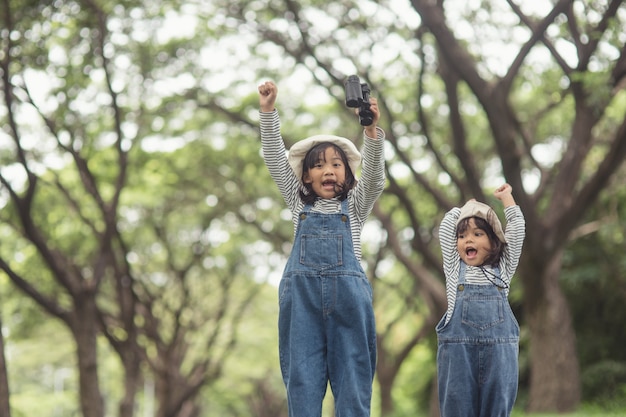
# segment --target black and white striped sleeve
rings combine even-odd
[[[455,207],[446,213],[440,225],[439,234],[439,238],[442,252],[443,264],[443,269],[446,281],[446,296],[448,304],[446,315],[446,323],[448,322],[454,309],[456,298],[456,293],[459,276],[460,262],[460,256],[457,249],[457,245],[456,224],[460,214],[460,208]]]
[[[274,110],[273,112],[260,112],[260,128],[263,157],[270,174],[276,184],[288,207],[292,212],[296,211],[301,201],[298,194],[300,186],[299,181],[288,163],[285,145],[280,132],[280,122],[278,111]]]
[[[504,208],[504,212],[506,221],[505,236],[507,243],[500,261],[500,268],[503,280],[509,284],[518,266],[522,251],[523,244],[525,237],[525,219],[519,206],[515,205]]]
[[[361,225],[365,222],[371,211],[375,202],[379,197],[383,191],[385,185],[384,158],[384,149],[385,133],[381,128],[377,128],[377,138],[371,138],[364,134],[364,145],[362,151],[363,157],[361,175],[354,190],[354,206],[355,214],[358,218]]]

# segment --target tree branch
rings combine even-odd
[[[505,86],[503,87],[507,92],[511,89],[513,82],[528,54],[538,41],[542,41],[561,68],[565,74],[569,74],[572,70],[547,37],[546,32],[547,28],[553,23],[557,16],[571,9],[572,0],[560,0],[553,8],[549,14],[538,23],[532,22],[512,0],[507,0],[507,2],[515,13],[520,19],[531,31],[531,36],[527,42],[523,45],[501,82]]]
[[[32,299],[51,315],[60,319],[68,325],[71,320],[71,316],[69,312],[65,310],[57,303],[50,298],[45,296],[13,270],[4,259],[5,258],[0,257],[0,267],[7,275],[13,284]]]

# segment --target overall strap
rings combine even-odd
[[[459,271],[458,284],[465,284],[465,279],[466,265],[461,259],[460,262],[460,266]]]
[[[349,214],[348,200],[346,197],[341,203],[341,213],[347,215]]]
[[[341,202],[341,209],[342,221],[346,222],[347,223],[347,227],[350,234],[351,236],[351,227],[349,213],[348,199],[347,198]]]
[[[312,210],[313,206],[309,204],[306,204],[300,211],[298,217],[299,218],[296,229],[295,235],[299,237],[301,230],[301,224],[302,220],[306,219],[311,210]]]

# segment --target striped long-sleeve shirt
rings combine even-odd
[[[440,226],[439,235],[443,259],[443,268],[446,281],[446,290],[448,306],[446,314],[446,325],[450,319],[454,309],[461,261],[457,248],[456,224],[461,211],[460,207],[455,207],[445,214]],[[504,208],[506,222],[505,237],[507,243],[499,262],[500,278],[506,285],[505,293],[508,297],[508,287],[517,268],[525,236],[525,220],[519,206],[515,205]],[[467,265],[465,275],[465,281],[470,284],[494,285],[480,268]],[[484,269],[489,274],[491,267],[484,265]]]
[[[376,200],[382,192],[385,184],[383,144],[385,136],[384,131],[377,127],[377,138],[371,138],[364,134],[364,145],[362,151],[362,163],[361,176],[356,185],[348,194],[348,205],[352,238],[356,259],[361,260],[361,233],[363,225],[370,213]],[[283,139],[280,132],[280,121],[277,109],[272,112],[260,112],[260,127],[263,156],[271,176],[277,185],[282,196],[291,212],[295,235],[298,224],[299,215],[304,206],[298,192],[304,187],[289,165]],[[341,202],[337,198],[329,199],[318,198],[313,205],[312,211],[326,214],[337,213],[341,211]]]

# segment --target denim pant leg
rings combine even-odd
[[[323,399],[325,395],[327,384],[327,374],[325,340],[323,317],[321,302],[321,287],[319,277],[303,274],[291,274],[283,277],[279,286],[280,306],[278,326],[279,330],[279,345],[280,365],[287,392],[289,417],[321,417]]]
[[[479,396],[478,381],[476,380],[478,373],[478,363],[474,360],[478,355],[479,346],[470,343],[454,342],[439,343],[437,354],[438,384],[441,417],[479,417],[475,412],[478,408]]]
[[[372,300],[372,289],[364,274],[352,273],[324,277],[324,281],[332,292],[328,297],[333,301],[328,305],[326,324],[328,339],[328,362],[330,383],[335,401],[335,417],[366,417],[370,415],[372,385],[376,363],[376,334]]]
[[[440,410],[442,416],[461,417],[507,417],[511,415],[517,393],[518,383],[518,347],[516,343],[470,344],[462,343],[445,343],[439,345],[437,357],[439,377]],[[463,369],[467,372],[455,372],[451,376],[451,371]]]
[[[481,405],[480,403],[481,416],[490,417],[506,417],[510,416],[516,399],[518,387],[518,360],[519,348],[518,343],[512,342],[510,343],[501,343],[486,345],[485,350],[484,357],[489,358],[483,365],[482,376],[483,382],[481,386]]]

